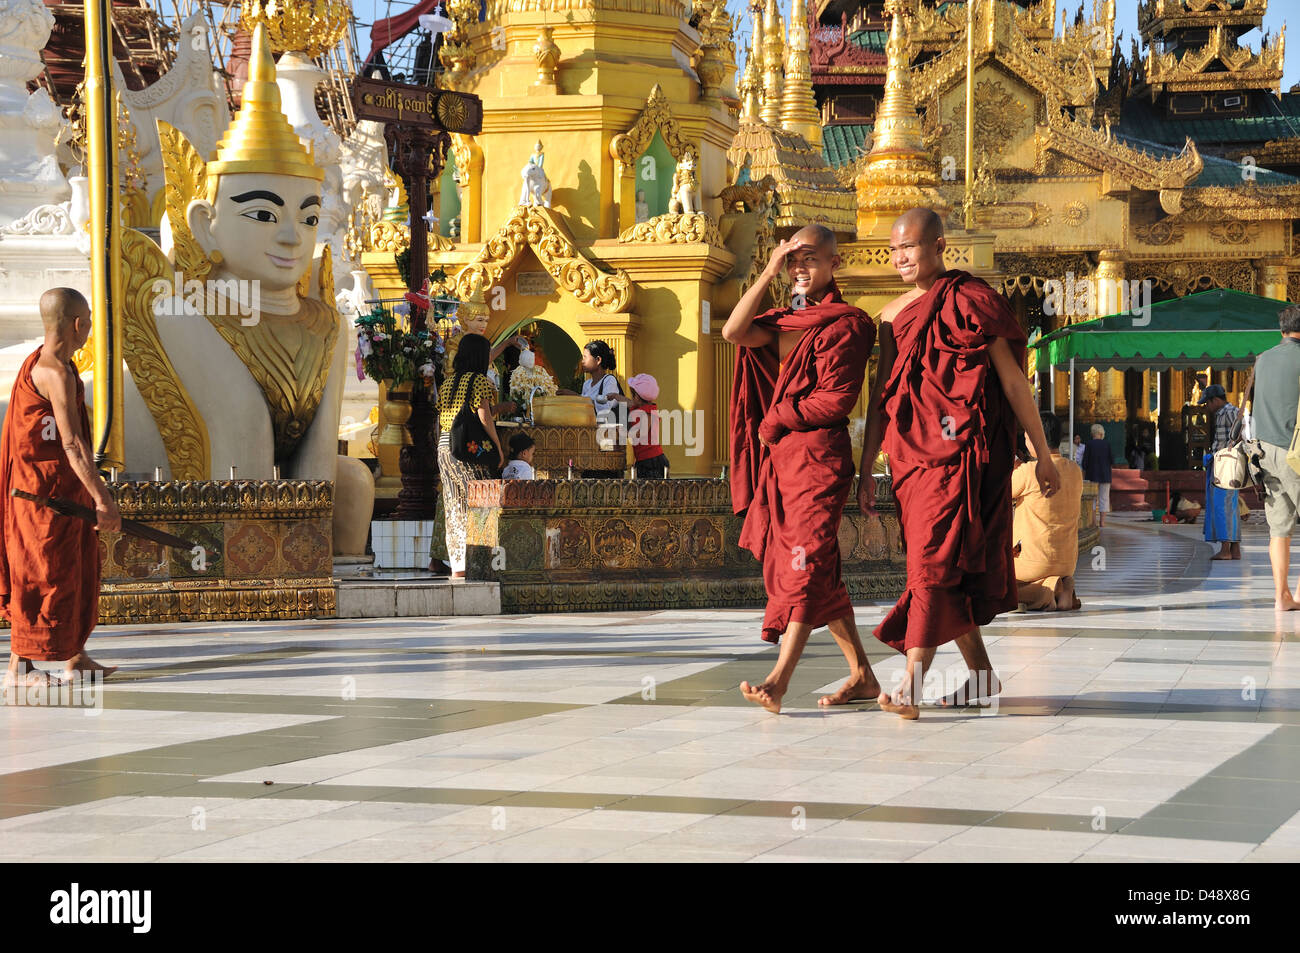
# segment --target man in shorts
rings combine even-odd
[[[1300,476],[1286,460],[1295,429],[1298,403],[1300,399],[1300,306],[1292,305],[1279,312],[1282,340],[1278,345],[1260,355],[1255,363],[1255,398],[1253,408],[1256,435],[1264,449],[1261,467],[1264,471],[1265,513],[1270,535],[1269,552],[1275,586],[1275,607],[1279,612],[1300,609],[1300,599],[1289,586],[1290,542],[1300,504]]]

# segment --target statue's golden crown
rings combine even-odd
[[[324,172],[314,161],[283,113],[270,45],[264,24],[258,22],[254,32],[248,79],[244,87],[241,107],[218,144],[215,156],[207,163],[208,176],[239,173],[269,173],[323,180]]]

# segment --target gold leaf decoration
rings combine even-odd
[[[146,236],[131,229],[123,229],[121,240],[125,290],[123,306],[123,343],[126,362],[135,383],[159,430],[174,480],[205,480],[210,475],[210,445],[206,425],[167,356],[158,333],[153,308],[154,301],[153,286],[158,279],[171,283],[172,266],[158,246]]]
[[[170,222],[174,261],[186,281],[204,281],[212,267],[212,263],[191,232],[186,217],[186,210],[191,200],[205,196],[207,186],[206,165],[199,153],[179,130],[162,120],[156,120],[158,129],[164,173],[166,214]]]
[[[619,236],[618,243],[705,243],[718,246],[723,244],[717,225],[711,217],[703,213],[669,214],[657,216],[626,229]]]

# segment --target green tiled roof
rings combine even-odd
[[[1188,186],[1193,188],[1216,187],[1245,187],[1248,181],[1243,179],[1240,165],[1234,161],[1202,154],[1204,165],[1202,173]],[[1176,157],[1181,150],[1119,132],[1116,139],[1133,148],[1157,158]],[[1292,185],[1300,183],[1300,178],[1266,169],[1261,168],[1256,171],[1254,184],[1258,186],[1271,186]]]
[[[853,162],[861,153],[867,136],[873,129],[873,123],[832,125],[823,127],[823,153],[827,163],[834,169]]]
[[[860,30],[849,34],[849,42],[861,49],[872,52],[885,53],[888,34],[885,30]]]
[[[1260,116],[1208,119],[1170,119],[1153,114],[1148,105],[1130,100],[1125,106],[1119,127],[1121,131],[1153,142],[1181,147],[1188,135],[1197,143],[1212,146],[1262,142],[1280,139],[1300,138],[1300,95],[1285,94],[1265,101],[1268,114]]]

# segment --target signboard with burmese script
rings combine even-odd
[[[475,135],[481,131],[483,114],[482,103],[477,96],[459,92],[358,77],[352,81],[352,97],[357,118],[387,123],[394,122],[427,129]]]

